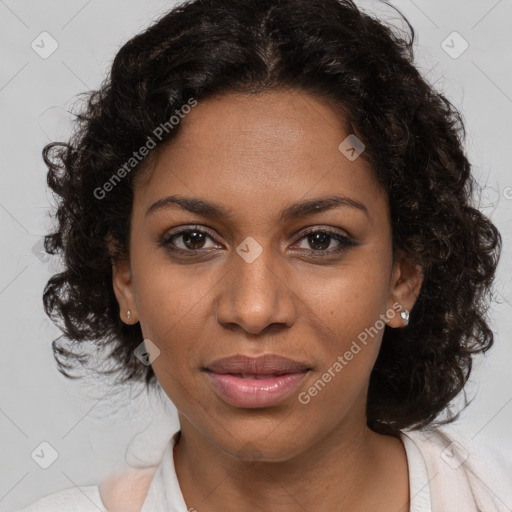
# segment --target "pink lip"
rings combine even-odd
[[[248,378],[244,379],[241,375],[221,373],[217,373],[210,371],[206,371],[210,381],[215,389],[225,401],[237,407],[248,408],[258,408],[276,405],[292,392],[302,381],[308,373],[307,371],[278,375],[268,375]]]
[[[257,357],[251,357],[239,354],[214,361],[204,368],[213,387],[223,400],[237,407],[252,408],[266,407],[278,404],[292,392],[303,380],[311,368],[307,364],[274,354],[267,354]]]
[[[212,371],[216,373],[228,373],[233,374],[242,373],[247,374],[270,375],[289,373],[295,373],[310,369],[307,364],[274,354],[265,354],[258,357],[252,357],[240,354],[232,356],[226,357],[214,361],[208,364],[204,369]]]

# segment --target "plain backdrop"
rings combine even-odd
[[[2,355],[0,359],[0,511],[16,510],[40,497],[65,488],[96,484],[108,474],[129,466],[157,463],[170,432],[176,427],[176,414],[167,397],[148,401],[138,388],[128,388],[121,395],[93,380],[90,387],[65,378],[56,371],[50,342],[60,334],[43,312],[41,294],[48,277],[58,268],[58,262],[41,254],[41,238],[50,228],[51,197],[46,187],[46,168],[40,155],[44,144],[69,134],[69,108],[78,93],[99,87],[119,47],[176,3],[162,0],[67,0],[0,0],[0,223],[1,233],[0,308]],[[512,0],[428,0],[402,0],[390,2],[405,14],[416,31],[416,63],[426,78],[462,111],[468,132],[466,146],[477,179],[483,187],[482,209],[497,224],[505,242],[497,279],[497,300],[491,309],[491,323],[496,336],[494,348],[476,363],[467,394],[474,399],[455,425],[465,430],[470,438],[492,441],[505,451],[512,454],[512,378],[509,368],[512,354],[511,261],[512,174],[510,160],[512,105]],[[403,27],[396,12],[378,2],[360,0],[357,5]],[[36,463],[34,454],[42,451],[58,457],[46,470]]]

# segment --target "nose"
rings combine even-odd
[[[297,299],[295,295],[289,278],[283,265],[279,264],[269,248],[264,248],[262,253],[252,262],[246,261],[237,254],[233,254],[233,260],[231,269],[225,277],[221,286],[221,292],[216,305],[216,313],[218,322],[226,327],[232,328],[236,326],[251,334],[261,334],[265,329],[269,330],[279,327],[290,327],[294,323],[297,313]]]

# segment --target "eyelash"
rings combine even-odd
[[[309,235],[319,233],[326,234],[338,241],[340,245],[334,249],[316,250],[312,249],[308,251],[304,250],[299,253],[303,255],[307,254],[316,257],[327,257],[341,252],[350,247],[357,245],[353,240],[329,228],[310,228],[303,232],[301,236],[297,241],[298,242],[305,238]],[[210,230],[196,226],[165,235],[160,241],[160,245],[164,247],[170,252],[187,253],[193,255],[204,253],[211,249],[184,249],[172,246],[173,240],[185,234],[195,232],[207,235],[215,242],[215,238]]]

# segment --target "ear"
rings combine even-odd
[[[423,272],[420,265],[414,263],[403,251],[397,250],[390,283],[390,291],[388,303],[388,317],[387,324],[391,327],[405,327],[408,321],[399,316],[401,312],[407,310],[410,314],[419,295],[423,280]]]
[[[113,262],[112,267],[113,287],[120,310],[120,317],[124,323],[132,325],[139,321],[134,294],[132,279],[130,264],[127,259],[118,259]],[[131,314],[127,314],[129,310]]]

